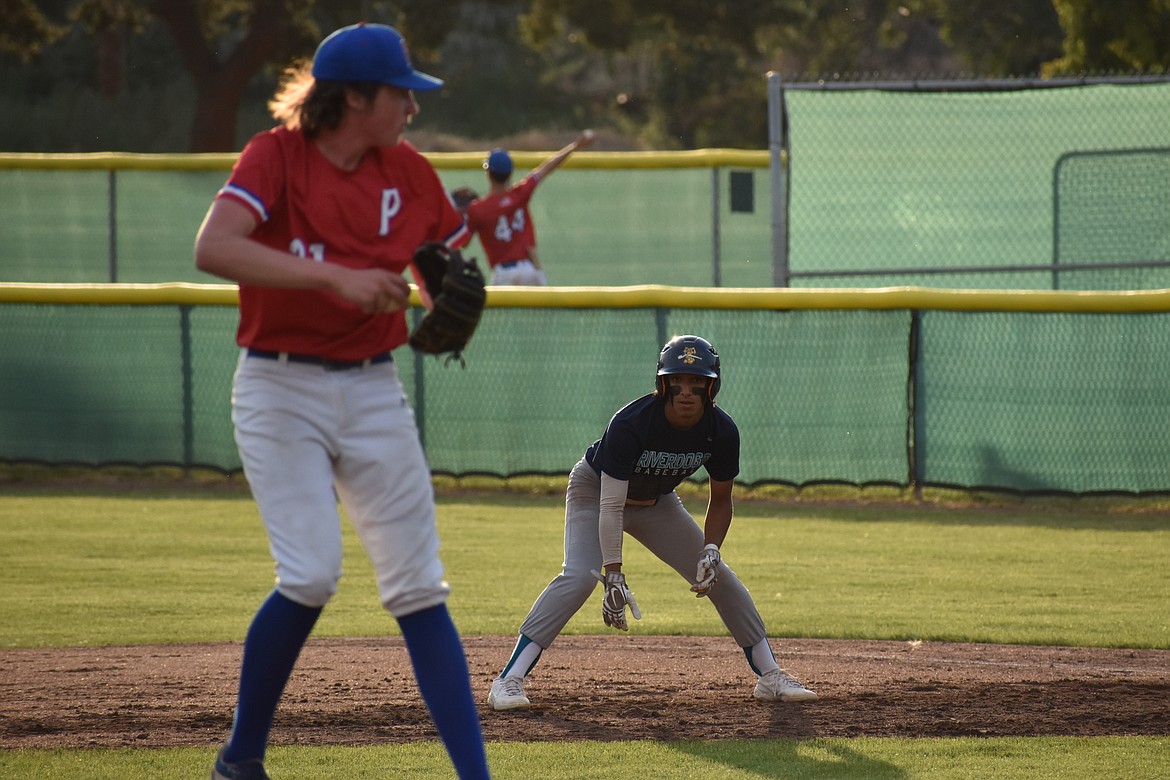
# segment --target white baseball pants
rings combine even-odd
[[[338,499],[342,503],[374,566],[382,605],[396,618],[446,602],[449,589],[440,560],[431,475],[418,436],[415,419],[392,362],[333,372],[319,366],[249,357],[243,352],[237,367],[232,398],[235,435],[246,476],[258,506],[276,564],[277,588],[283,595],[305,606],[323,607],[334,594],[342,571],[342,544]]]

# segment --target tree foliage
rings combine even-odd
[[[1170,0],[1052,0],[1064,32],[1063,55],[1045,65],[1045,74],[1050,75],[1111,71],[1166,73],[1170,68]]]
[[[616,113],[651,136],[654,144],[667,147],[724,146],[760,147],[766,144],[766,116],[758,108],[766,102],[766,73],[771,70],[801,73],[820,71],[827,74],[887,72],[902,62],[931,67],[948,60],[932,20],[910,13],[895,0],[856,0],[846,3],[835,0],[757,0],[749,2],[699,0],[535,0],[520,22],[528,38],[537,48],[571,31],[579,31],[593,48],[610,53],[615,63],[626,65],[613,73]],[[630,67],[630,59],[648,64],[646,68]],[[631,73],[639,75],[638,82],[622,78]]]
[[[51,23],[32,0],[0,0],[0,18],[5,22],[0,27],[0,52],[5,52],[16,56],[23,62],[28,62],[41,52],[44,46],[59,40],[68,31],[66,27]]]
[[[716,146],[759,148],[766,144],[766,74],[772,70],[795,79],[892,79],[912,77],[1057,75],[1107,71],[1165,73],[1170,65],[1170,0],[745,0],[253,0],[0,0],[0,62],[14,62],[24,75],[0,80],[35,100],[34,84],[61,100],[62,80],[36,75],[35,68],[48,52],[69,51],[57,60],[58,75],[80,73],[97,87],[95,97],[121,109],[127,90],[170,78],[169,119],[190,122],[189,151],[226,151],[238,148],[240,134],[269,121],[262,109],[280,70],[295,58],[310,58],[323,33],[362,19],[393,24],[405,34],[417,65],[448,80],[445,89],[426,96],[422,121],[428,129],[471,137],[500,137],[539,127],[610,127],[659,149]],[[85,72],[77,63],[82,56],[94,59]]]
[[[1008,4],[1000,0],[915,0],[906,4],[914,12],[934,17],[939,21],[941,38],[974,74],[984,77],[1007,77],[1039,74],[1045,62],[1059,55],[1063,36],[1052,0],[1015,0]]]
[[[316,0],[79,0],[68,9],[68,17],[90,34],[118,41],[122,35],[143,33],[153,21],[165,26],[194,91],[194,116],[190,134],[190,152],[227,151],[236,148],[237,118],[242,102],[254,77],[266,69],[280,69],[296,58],[310,57],[321,37]],[[407,0],[384,10],[417,35],[416,46],[435,47],[450,28],[453,17],[446,4],[425,3],[420,0]],[[60,36],[35,6],[19,17],[29,20],[20,51],[32,55],[40,46]],[[336,27],[359,19],[364,8],[389,4],[333,0],[322,15],[336,14],[347,19]],[[121,49],[107,53],[107,58],[116,60],[124,55]],[[28,7],[28,0],[0,0]],[[117,90],[107,85],[103,93]]]

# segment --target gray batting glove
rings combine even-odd
[[[604,575],[593,569],[592,574],[600,580],[605,586],[602,609],[603,619],[606,625],[625,631],[629,630],[624,610],[628,606],[634,619],[641,619],[641,614],[633,594],[626,584],[624,574],[620,572],[610,572]]]
[[[716,544],[707,544],[700,555],[697,566],[696,581],[691,590],[696,593],[696,598],[701,598],[707,595],[710,589],[718,579],[718,569],[721,559],[719,548]]]

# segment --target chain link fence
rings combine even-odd
[[[1148,289],[1170,287],[1170,209],[1166,209],[1167,171],[1170,166],[1170,81],[1158,79],[889,83],[782,83],[772,74],[770,108],[774,115],[772,144],[787,157],[790,166],[776,184],[785,224],[776,251],[782,286],[874,286],[909,285],[993,289]]]

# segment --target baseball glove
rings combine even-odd
[[[478,193],[470,187],[462,186],[450,191],[451,199],[458,210],[463,211],[474,201],[479,199]]]
[[[466,364],[462,354],[479,323],[486,300],[485,280],[474,258],[465,259],[459,251],[451,249],[439,242],[428,242],[418,248],[413,257],[414,268],[420,276],[433,305],[416,326],[408,341],[414,349],[422,353],[438,355],[450,352],[444,366],[456,358],[464,368]]]

